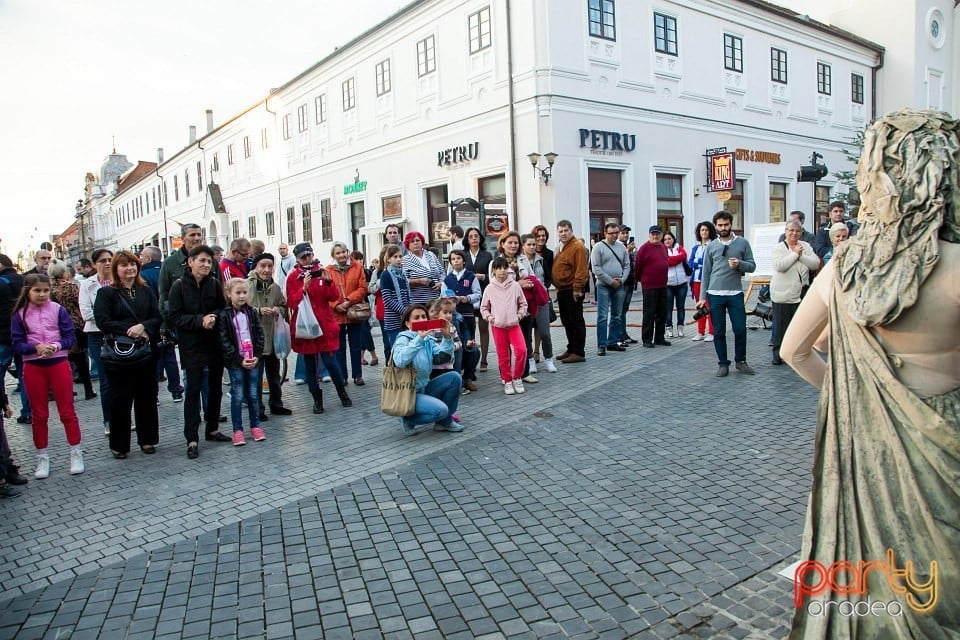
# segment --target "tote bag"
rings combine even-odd
[[[315,339],[321,337],[323,333],[319,323],[313,311],[308,295],[305,292],[299,305],[295,327],[295,337],[298,339]]]
[[[291,337],[289,323],[281,316],[277,316],[274,324],[273,347],[274,355],[279,359],[285,359],[290,352],[291,348]]]
[[[415,409],[416,385],[416,372],[412,365],[402,368],[396,368],[392,358],[387,358],[387,363],[382,375],[381,406],[381,411],[387,415],[404,417],[412,415]]]

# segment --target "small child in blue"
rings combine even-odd
[[[260,424],[259,411],[260,371],[265,339],[258,312],[247,304],[250,282],[241,278],[233,278],[225,283],[225,292],[230,304],[219,312],[218,325],[224,364],[229,374],[231,385],[231,415],[233,430],[233,444],[240,447],[246,444],[243,431],[242,418],[243,402],[247,403],[252,436],[255,441],[262,441],[267,438]]]

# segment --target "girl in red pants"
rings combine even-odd
[[[73,402],[73,380],[67,354],[75,342],[74,325],[67,310],[50,300],[50,279],[44,274],[32,274],[24,277],[24,285],[11,319],[11,337],[15,352],[22,356],[24,365],[23,381],[32,409],[32,423],[33,437],[38,456],[35,478],[47,478],[49,474],[48,435],[48,420],[49,416],[48,393],[52,391],[60,419],[65,428],[67,440],[71,447],[70,474],[84,473],[83,453],[80,448],[81,433]]]
[[[527,353],[522,331],[519,325],[521,319],[527,315],[528,305],[522,289],[516,281],[508,278],[509,263],[505,257],[496,257],[491,264],[493,279],[484,292],[481,304],[481,315],[489,324],[495,344],[500,372],[506,396],[525,392],[522,378],[527,361]],[[514,362],[511,368],[511,348],[513,352]]]

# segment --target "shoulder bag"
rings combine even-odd
[[[402,368],[396,367],[392,357],[388,357],[387,362],[382,374],[381,411],[387,415],[404,417],[412,415],[415,409],[416,391],[416,372],[412,365]]]
[[[353,303],[347,309],[345,313],[347,319],[350,324],[359,324],[368,321],[371,316],[371,308],[369,302],[363,301],[364,302]],[[348,297],[346,293],[344,284],[345,278],[345,274],[340,274],[341,279],[338,279],[338,285],[341,291],[344,301],[348,301]]]
[[[101,361],[108,370],[121,370],[133,368],[144,364],[153,356],[152,346],[148,340],[141,338],[132,338],[124,334],[118,335],[106,332],[101,349]],[[115,292],[133,315],[139,324],[139,318],[133,308],[123,294],[119,292]]]

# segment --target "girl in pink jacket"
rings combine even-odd
[[[525,391],[522,379],[527,360],[527,352],[519,322],[527,315],[528,305],[522,289],[516,281],[509,279],[509,264],[506,258],[498,257],[493,260],[491,267],[493,278],[483,293],[480,310],[483,318],[489,323],[497,352],[499,367],[506,395],[521,394]],[[511,348],[513,352],[514,363],[511,369]]]
[[[32,274],[24,277],[24,285],[11,319],[11,335],[13,347],[23,358],[23,381],[32,409],[32,429],[38,460],[35,477],[41,479],[49,476],[48,429],[49,408],[47,393],[52,391],[60,419],[64,426],[71,451],[70,474],[80,474],[85,470],[81,448],[81,433],[73,402],[73,376],[67,357],[76,340],[73,322],[67,310],[50,300],[50,281],[48,275]]]

